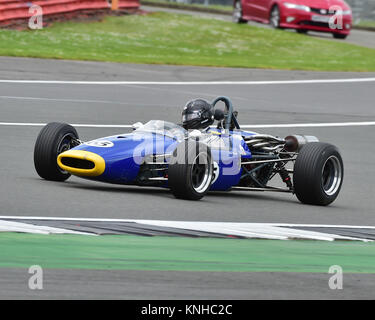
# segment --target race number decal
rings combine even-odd
[[[90,146],[99,147],[103,147],[107,148],[115,146],[114,145],[111,141],[103,140],[94,140],[92,141],[86,142],[85,144]]]
[[[211,184],[214,184],[215,182],[218,178],[220,173],[220,169],[217,162],[213,162],[213,178]]]

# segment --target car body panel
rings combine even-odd
[[[182,139],[153,132],[139,132],[136,130],[135,132],[105,137],[83,143],[59,155],[59,159],[67,155],[72,152],[80,151],[82,155],[81,159],[85,159],[85,154],[93,154],[104,160],[105,164],[105,171],[99,175],[83,174],[76,170],[70,170],[66,167],[60,167],[74,175],[87,179],[116,184],[140,184],[137,179],[142,165],[144,164],[146,157],[155,155],[172,154]],[[220,129],[209,129],[202,133],[199,139],[210,147],[214,166],[215,174],[210,190],[227,190],[239,183],[242,171],[241,166],[241,159],[251,159],[252,155],[243,137],[256,134],[254,132],[240,131],[230,132]],[[159,184],[162,187],[168,187],[168,182]],[[95,157],[91,157],[89,160],[95,161]]]

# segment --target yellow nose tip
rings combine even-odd
[[[105,163],[104,159],[100,156],[94,153],[86,151],[80,150],[69,150],[58,155],[57,161],[58,165],[61,169],[66,171],[74,175],[81,176],[86,176],[93,177],[101,175],[105,170]]]

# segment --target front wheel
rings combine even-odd
[[[316,142],[306,144],[301,150],[296,160],[293,178],[295,192],[297,197],[302,203],[326,206],[333,202],[337,197],[340,191],[343,182],[344,172],[342,157],[336,147],[327,143]]]
[[[191,140],[186,140],[179,144],[173,153],[172,158],[168,167],[168,184],[172,192],[176,198],[190,200],[200,200],[209,190],[213,177],[213,166],[210,148],[205,144]]]
[[[345,34],[333,33],[333,37],[336,39],[346,39],[347,37],[347,35]]]
[[[57,160],[58,155],[74,146],[74,141],[78,140],[78,135],[76,129],[69,124],[53,122],[47,124],[40,132],[37,139],[34,150],[34,162],[35,168],[39,176],[47,180],[58,181],[64,181],[70,177],[69,173],[64,171],[58,167]]]
[[[307,34],[308,31],[305,29],[296,29],[297,33],[302,34]]]

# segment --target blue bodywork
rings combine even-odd
[[[182,140],[180,135],[166,134],[161,133],[156,130],[143,131],[138,129],[130,133],[106,137],[84,143],[71,150],[82,150],[94,153],[102,157],[105,161],[105,171],[99,176],[86,178],[98,181],[119,184],[138,184],[138,180],[140,169],[144,161],[145,157],[157,154],[171,154]],[[241,164],[241,158],[251,159],[252,155],[242,136],[254,135],[254,133],[239,130],[227,133],[223,130],[217,129],[209,129],[203,133],[204,138],[211,142],[206,143],[210,146],[215,168],[219,171],[215,173],[215,178],[210,190],[227,190],[238,184],[242,173]],[[216,143],[221,143],[225,145],[225,148],[217,148]],[[168,187],[167,181],[158,185]]]

